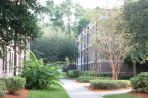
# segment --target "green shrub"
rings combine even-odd
[[[101,73],[97,75],[99,76],[97,77],[112,77],[112,73]]]
[[[126,74],[121,75],[123,74],[121,74],[119,77],[119,79],[124,80],[131,80],[129,79],[133,77],[133,75],[129,74],[130,75]]]
[[[80,76],[86,76],[99,77],[112,77],[112,74],[110,73],[98,73],[95,71],[81,71],[80,74]]]
[[[124,80],[101,80],[95,79],[97,80],[91,80],[90,83],[93,88],[98,89],[115,89],[126,88],[130,86],[130,81]]]
[[[97,76],[97,73],[94,71],[81,71],[80,74],[82,76]]]
[[[68,73],[68,77],[74,78],[79,77],[79,71],[77,70],[69,70]]]
[[[30,58],[26,61],[23,70],[22,68],[22,72],[21,76],[25,78],[26,78],[26,88],[33,89],[31,88],[40,89],[44,89],[54,84],[59,84],[59,78],[61,75],[59,71],[58,72],[59,68],[56,64],[50,64],[50,66],[48,65],[44,65],[43,60],[38,60],[33,53],[30,53]]]
[[[6,95],[7,91],[5,83],[3,79],[0,79],[0,98]]]
[[[94,79],[103,80],[110,80],[112,78],[108,77],[98,77],[86,76],[81,76],[77,78],[77,81],[82,82],[90,82],[90,80],[96,80]]]
[[[130,79],[131,81],[132,88],[138,92],[148,92],[148,72],[144,72],[142,73],[141,73],[134,77]]]
[[[15,94],[15,93],[21,89],[23,89],[25,85],[26,81],[26,79],[25,78],[17,77],[7,77],[9,78],[4,78],[6,87],[9,93]]]

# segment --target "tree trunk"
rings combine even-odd
[[[25,34],[25,39],[24,43],[25,41],[24,45],[25,43],[24,52],[24,63],[26,61],[27,49],[26,50],[27,46],[27,36]]]
[[[137,73],[136,66],[136,62],[134,60],[133,65],[133,74],[136,75]]]
[[[2,45],[2,50],[3,48],[2,52],[3,50],[3,63],[2,67],[3,65],[2,69],[4,74],[5,74],[5,60],[6,62],[5,58],[6,60],[5,55],[5,50],[6,50],[4,45]]]
[[[17,64],[16,66],[17,62],[17,58],[16,49],[16,42],[14,45],[14,76],[16,76],[16,70]]]
[[[116,65],[111,65],[113,66],[112,69],[112,79],[114,80],[118,80],[118,72],[116,67],[118,66]]]
[[[15,33],[14,46],[14,76],[16,76],[16,72],[17,64],[17,34]]]

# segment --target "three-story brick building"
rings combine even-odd
[[[108,60],[104,57],[102,53],[93,46],[93,42],[96,37],[96,33],[98,32],[97,27],[99,25],[98,23],[94,21],[94,22],[89,23],[89,25],[78,35],[77,40],[78,53],[79,55],[76,61],[77,68],[78,70],[87,71],[89,70],[98,72],[99,73],[111,73],[112,71],[111,67],[109,65]],[[129,65],[123,64],[125,65],[121,67],[121,73],[132,73],[133,70],[132,67],[128,66]],[[97,18],[105,19],[107,17],[103,16],[101,16]]]
[[[5,51],[6,53],[4,58],[0,58],[0,77],[2,77],[13,76],[14,74],[15,73],[16,73],[17,76],[21,70],[21,68],[23,65],[25,58],[26,60],[26,54],[27,56],[29,49],[30,51],[30,41],[28,38],[26,42],[26,46],[25,48],[27,49],[22,49],[22,50],[17,47],[16,48],[16,65],[13,64],[15,64],[15,60],[14,62],[15,58],[14,46],[15,45],[11,44],[5,48]],[[13,69],[17,68],[16,69],[16,70]],[[15,72],[13,71],[17,71]]]

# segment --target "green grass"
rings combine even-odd
[[[29,93],[29,98],[69,98],[69,97],[66,92],[63,88],[64,87],[59,86],[59,87],[47,89],[48,90],[31,90]]]
[[[120,94],[116,95],[109,95],[103,97],[105,98],[139,98],[141,97],[131,95],[125,94]]]

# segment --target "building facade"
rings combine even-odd
[[[7,46],[5,51],[6,53],[5,52],[5,56],[4,58],[0,58],[0,77],[5,77],[14,76],[14,73],[16,73],[17,76],[21,70],[22,67],[25,59],[26,59],[26,54],[27,56],[29,52],[28,52],[30,49],[30,41],[29,39],[25,42],[27,42],[26,45],[25,49],[22,50],[17,47],[16,50],[16,65],[14,65],[15,63],[15,56],[14,58],[15,54],[13,46],[15,45],[11,44],[8,46]],[[16,72],[14,72],[15,70]]]
[[[112,71],[112,70],[109,64],[107,59],[103,56],[103,54],[96,49],[95,48],[93,45],[93,41],[96,37],[97,29],[98,24],[95,22],[93,23],[91,23],[78,35],[77,40],[78,53],[79,55],[76,61],[77,68],[78,70],[87,71],[95,71],[99,73],[111,73]],[[121,73],[132,73],[133,71],[132,67],[129,66],[125,64],[121,67]]]

